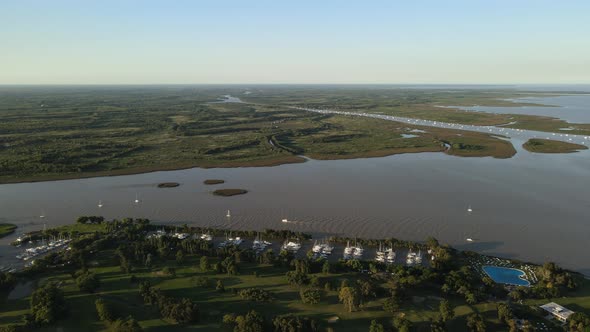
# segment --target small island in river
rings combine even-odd
[[[214,191],[213,190],[213,194],[219,196],[226,196],[226,197],[245,194],[249,191],[242,189],[219,189]]]
[[[225,181],[221,179],[208,179],[203,182],[205,183],[203,184],[208,185],[223,184]]]
[[[6,223],[2,223],[1,225],[0,223],[0,238],[1,238],[13,233],[16,230],[17,226],[13,224]]]
[[[589,148],[583,145],[566,142],[552,140],[542,139],[538,139],[534,138],[529,140],[523,144],[523,148],[530,152],[539,153],[570,153],[577,152],[580,150],[584,150]]]
[[[181,184],[174,182],[164,182],[166,183],[161,183],[156,186],[159,188],[172,188],[177,187]]]

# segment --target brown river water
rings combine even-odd
[[[231,210],[231,227],[247,229],[284,228],[313,233],[319,237],[336,234],[375,238],[392,237],[411,240],[423,240],[428,236],[433,236],[460,249],[470,249],[490,254],[537,262],[552,260],[568,268],[590,274],[590,259],[586,251],[590,229],[590,155],[589,151],[565,155],[549,155],[531,154],[518,148],[519,152],[515,157],[505,160],[489,158],[461,158],[438,153],[406,154],[380,158],[330,161],[317,161],[273,167],[221,169],[193,169],[121,176],[45,182],[0,185],[0,206],[3,222],[16,223],[21,232],[70,223],[79,215],[103,215],[108,218],[145,217],[155,222],[227,227],[226,210]],[[7,245],[16,238],[18,233],[0,240],[0,264],[13,264],[16,251]],[[223,188],[246,188],[250,193],[232,197],[218,197],[211,194],[212,189]],[[207,178],[219,178],[227,180],[223,185],[207,186],[202,183]],[[180,182],[181,186],[174,188],[156,188],[159,182]],[[283,218],[295,221],[291,223],[281,223]],[[465,242],[467,237],[475,239],[473,243]],[[141,203],[134,203],[137,194]],[[100,199],[104,207],[97,207]],[[470,205],[474,212],[466,212]]]
[[[6,266],[18,263],[14,256],[21,250],[8,245],[22,232],[71,223],[80,215],[102,215],[108,218],[140,217],[163,223],[247,229],[284,228],[313,233],[318,239],[330,234],[374,238],[392,237],[421,241],[430,235],[457,248],[539,263],[550,260],[568,268],[590,275],[590,256],[586,255],[590,231],[590,150],[571,154],[532,154],[519,147],[527,139],[519,134],[511,138],[518,152],[514,157],[506,160],[487,158],[461,158],[438,153],[405,154],[380,158],[327,161],[310,160],[305,163],[273,167],[216,169],[191,169],[112,177],[0,185],[0,222],[16,223],[19,227],[17,233],[0,240],[0,265]],[[216,188],[243,188],[249,190],[248,194],[232,197],[218,197],[210,194]],[[227,181],[223,185],[205,186],[203,180],[216,177]],[[156,188],[160,182],[180,182],[177,188]],[[228,209],[232,212],[229,222],[225,215]],[[284,217],[294,222],[283,223]]]

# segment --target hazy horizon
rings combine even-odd
[[[0,3],[0,35],[4,43],[0,55],[0,85],[168,85],[172,84],[223,85],[273,84],[384,85],[590,85],[590,45],[585,34],[590,28],[586,15],[590,10],[590,3],[584,0],[561,3],[547,1],[496,1],[489,3],[466,1],[399,3],[384,1],[357,3],[299,1],[295,3],[264,1],[249,2],[231,1],[108,1],[81,3],[74,1],[17,1]]]

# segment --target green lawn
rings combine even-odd
[[[285,272],[289,269],[250,263],[240,263],[240,274],[235,276],[200,271],[198,259],[190,255],[182,265],[174,261],[160,262],[149,271],[143,267],[133,273],[141,280],[150,280],[155,287],[161,288],[166,295],[177,297],[188,297],[200,305],[201,322],[189,326],[173,325],[159,317],[157,310],[144,305],[138,294],[138,285],[130,282],[130,276],[121,272],[111,249],[100,253],[90,264],[90,270],[98,275],[102,285],[96,294],[81,293],[68,271],[42,275],[37,282],[41,284],[51,281],[60,282],[70,307],[69,317],[59,322],[56,326],[43,328],[42,331],[98,331],[107,328],[96,316],[94,302],[99,296],[115,307],[117,315],[124,317],[128,315],[135,317],[146,331],[194,330],[205,331],[222,328],[221,319],[225,313],[243,314],[253,309],[263,313],[269,320],[273,315],[290,313],[314,318],[324,326],[333,326],[338,331],[366,331],[372,319],[376,319],[389,326],[393,317],[382,310],[383,298],[366,302],[358,311],[348,313],[338,300],[336,291],[324,292],[321,304],[309,305],[301,303],[298,287],[286,284]],[[409,290],[408,297],[397,314],[411,320],[418,331],[428,331],[428,320],[437,317],[439,298],[444,295],[433,287]],[[490,302],[467,306],[461,298],[451,298],[451,303],[455,306],[456,318],[449,323],[449,331],[466,331],[466,315],[476,311],[484,316],[489,331],[501,331],[505,330],[496,317],[496,304]],[[28,297],[20,299],[6,300],[0,305],[0,324],[19,323],[22,315],[28,312]],[[563,298],[551,299],[576,311],[590,312],[590,283],[584,280],[581,288],[575,293]],[[231,288],[241,289],[250,287],[262,288],[273,293],[275,300],[270,303],[261,303],[243,300],[232,293]],[[213,286],[218,279],[223,281],[227,292],[221,293],[215,291],[214,287],[196,287],[193,277],[205,276],[211,279]],[[336,285],[346,278],[352,282],[360,276],[353,274],[317,274],[322,282],[329,280]],[[164,266],[176,267],[177,277],[164,276],[157,272]],[[526,304],[536,306],[545,303],[550,300],[527,300]],[[338,316],[340,322],[328,324],[328,318]],[[533,322],[544,320],[533,318]],[[256,270],[258,277],[253,274]]]

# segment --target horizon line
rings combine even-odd
[[[515,86],[519,85],[536,86],[582,86],[586,85],[590,86],[590,82],[584,83],[529,83],[523,82],[525,83],[0,83],[0,86],[193,86],[197,85],[206,86],[240,85],[238,86],[251,85],[285,85],[316,86],[321,85],[344,86],[360,85],[367,86],[371,85],[384,86],[390,85],[407,86],[425,85],[436,86],[462,85],[473,86]]]

